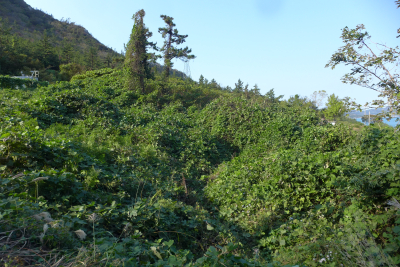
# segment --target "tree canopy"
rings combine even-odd
[[[147,52],[147,47],[155,47],[154,43],[147,41],[152,35],[148,28],[145,27],[144,21],[145,11],[142,9],[135,13],[132,19],[134,19],[134,24],[130,38],[125,56],[125,67],[128,75],[126,81],[126,87],[131,90],[135,88],[139,88],[144,94],[145,80],[146,79],[151,77],[151,72],[148,60],[150,55]]]
[[[340,48],[337,52],[333,54],[326,67],[330,67],[333,69],[338,65],[342,64],[351,66],[351,72],[344,75],[342,78],[343,83],[354,84],[379,92],[379,97],[384,98],[375,100],[371,104],[379,107],[388,106],[392,108],[396,113],[400,113],[400,92],[399,75],[396,63],[400,54],[399,47],[393,48],[387,47],[386,45],[377,43],[381,50],[379,54],[374,51],[368,41],[371,37],[365,29],[365,25],[361,24],[352,29],[347,27],[343,28],[341,37],[345,45]],[[390,112],[386,115],[390,116]]]
[[[190,54],[192,51],[188,47],[182,48],[177,48],[177,46],[185,42],[188,35],[180,35],[175,27],[176,26],[173,22],[173,18],[165,15],[160,16],[166,24],[166,26],[158,29],[159,32],[165,40],[163,45],[160,51],[163,52],[164,64],[165,69],[164,72],[164,77],[168,78],[173,65],[172,59],[179,59],[185,62],[191,59],[195,59],[195,56]]]
[[[343,116],[348,110],[344,101],[334,94],[332,94],[328,97],[328,101],[326,105],[326,109],[323,112],[325,116],[328,120],[334,120],[339,118]]]

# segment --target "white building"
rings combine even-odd
[[[33,70],[35,71],[29,71],[31,72],[31,76],[25,75],[21,70],[21,76],[12,76],[12,78],[27,79],[35,80],[38,81],[39,75],[39,71]]]

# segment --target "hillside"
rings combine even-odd
[[[172,69],[174,59],[188,60],[194,57],[189,47],[180,47],[187,35],[179,35],[172,22],[173,18],[166,15],[161,16],[167,26],[161,30],[165,43],[159,50],[166,66],[147,64],[156,57],[148,52],[150,32],[144,25],[144,9],[134,15],[134,24],[124,58],[118,55],[112,60],[101,61],[100,50],[93,41],[81,51],[75,53],[70,49],[81,36],[77,31],[64,31],[65,35],[71,34],[72,42],[66,36],[59,40],[56,24],[60,23],[67,27],[73,23],[50,20],[51,16],[32,10],[21,2],[4,2],[16,19],[12,25],[8,19],[0,20],[0,73],[11,74],[32,68],[41,69],[41,81],[0,76],[0,266],[73,267],[95,266],[244,267],[285,267],[340,266],[349,267],[398,266],[400,262],[400,134],[399,128],[384,127],[379,123],[358,126],[355,120],[343,117],[345,103],[332,93],[326,109],[320,111],[314,101],[297,94],[286,100],[272,89],[263,96],[256,84],[252,90],[239,79],[234,88],[220,86],[214,79],[209,81],[202,75],[197,82]],[[30,13],[42,31],[38,37],[21,29],[30,27]]]
[[[113,68],[119,68],[122,66],[123,58],[121,54],[102,44],[96,39],[83,27],[68,20],[59,21],[43,11],[32,8],[22,0],[0,0],[0,44],[0,75],[19,75],[22,70],[28,75],[32,69],[40,70],[40,80],[45,81],[53,82],[61,80],[68,80],[75,74],[89,70],[93,70],[106,67]],[[157,72],[162,72],[164,67],[157,63],[151,63]],[[183,78],[187,76],[180,71],[174,69],[172,75]]]
[[[352,118],[361,118],[362,116],[370,114],[370,115],[374,115],[381,114],[385,112],[389,112],[390,109],[388,108],[378,108],[374,109],[370,109],[362,111],[357,111],[355,110],[348,113],[349,117]],[[393,116],[396,117],[396,115]]]
[[[55,19],[50,15],[40,10],[35,9],[31,7],[22,0],[0,0],[0,38],[2,43],[0,61],[0,74],[6,74],[17,75],[20,71],[24,71],[28,73],[30,69],[40,69],[44,80],[52,81],[62,79],[59,75],[61,64],[75,64],[75,68],[80,70],[91,69],[96,69],[104,67],[117,67],[120,54],[105,46],[96,39],[83,27],[67,20],[60,21]]]
[[[17,266],[57,266],[59,259],[63,266],[101,266],[107,260],[106,266],[316,266],[323,262],[335,266],[367,266],[358,263],[366,259],[374,262],[375,266],[394,266],[400,262],[399,247],[399,191],[400,134],[393,129],[368,126],[359,132],[341,124],[334,126],[321,119],[321,115],[307,99],[295,98],[283,101],[271,91],[265,96],[247,93],[234,93],[220,90],[188,80],[173,78],[166,81],[159,76],[147,81],[145,92],[124,90],[122,70],[103,69],[76,76],[71,81],[35,88],[0,90],[0,239],[0,262]]]
[[[80,53],[84,53],[89,47],[95,47],[99,52],[102,59],[106,58],[108,52],[115,56],[117,53],[110,48],[102,44],[96,39],[83,27],[68,20],[59,21],[43,11],[32,8],[22,0],[0,0],[0,17],[3,21],[8,21],[11,28],[11,33],[23,38],[32,41],[30,42],[41,40],[45,31],[51,36],[55,46],[61,47],[63,45],[63,41],[67,41],[71,44],[73,49]]]

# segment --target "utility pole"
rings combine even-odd
[[[369,120],[368,125],[370,125],[370,110],[369,113]]]

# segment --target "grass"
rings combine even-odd
[[[351,127],[353,130],[357,131],[361,131],[362,128],[366,126],[361,122],[360,122],[355,119],[354,119],[347,117],[343,117],[339,119],[335,122],[339,123],[343,124],[343,125]]]

